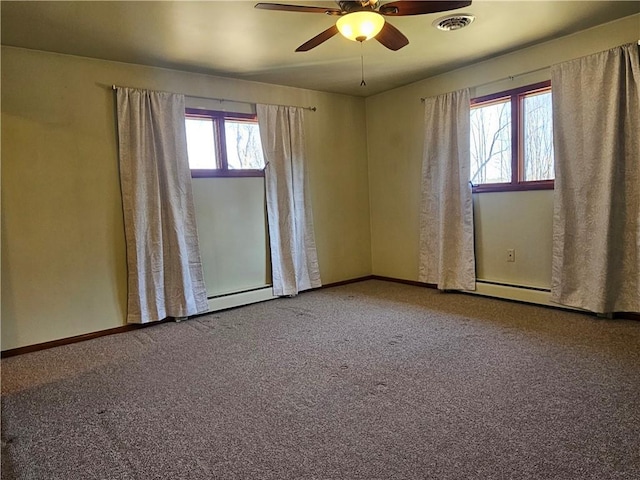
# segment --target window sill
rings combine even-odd
[[[517,191],[544,190],[554,190],[554,180],[544,180],[542,181],[537,181],[514,183],[494,184],[472,185],[472,193],[508,192]]]
[[[191,169],[191,178],[224,178],[247,177],[264,177],[264,170],[251,170],[247,169],[243,170],[232,170],[210,169]]]

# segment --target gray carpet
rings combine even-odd
[[[366,281],[227,311],[2,360],[2,479],[563,479],[640,479],[640,322],[599,319],[579,314],[380,281]]]

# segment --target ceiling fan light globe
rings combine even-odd
[[[376,36],[382,29],[385,23],[384,17],[379,13],[372,11],[359,11],[346,14],[338,19],[336,23],[337,28],[344,37],[354,41],[359,41],[368,40]]]

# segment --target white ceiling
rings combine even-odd
[[[69,2],[1,1],[1,44],[138,64],[158,66],[351,95],[368,96],[466,65],[640,12],[640,1],[497,1],[475,0],[471,6],[455,11],[408,17],[386,17],[409,38],[410,44],[397,52],[390,51],[374,40],[362,44],[367,87],[360,87],[361,65],[361,45],[337,35],[309,52],[295,53],[295,48],[332,25],[336,18],[319,14],[258,10],[254,8],[256,1],[230,1],[194,2],[187,1],[99,2],[81,1]],[[432,26],[433,20],[451,13],[470,13],[476,16],[476,21],[464,30],[443,33]],[[276,3],[337,7],[332,0],[307,2],[303,1],[275,0]]]

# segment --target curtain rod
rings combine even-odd
[[[513,80],[516,78],[545,70],[551,68],[551,66],[547,66],[514,75],[509,76],[501,78],[470,87],[471,88],[478,88],[507,80]],[[420,99],[423,103],[426,99],[426,97],[421,97]],[[637,40],[637,45],[640,46],[640,39]]]
[[[513,80],[519,77],[528,75],[549,69],[551,66],[547,66],[514,75],[512,75],[494,80],[473,86],[469,88],[478,88],[507,80]],[[423,103],[426,99],[426,97],[421,97],[420,99]]]
[[[217,101],[222,103],[225,102],[237,103],[252,104],[252,102],[219,98],[198,96],[183,94],[187,97],[198,99]],[[313,106],[309,106],[305,107],[296,107],[306,110],[317,111],[317,107]],[[113,91],[119,88],[131,88],[129,87],[123,87],[115,85],[111,86]],[[270,104],[268,105],[289,107],[293,105],[275,104]],[[173,92],[162,92],[165,93],[175,93]]]

